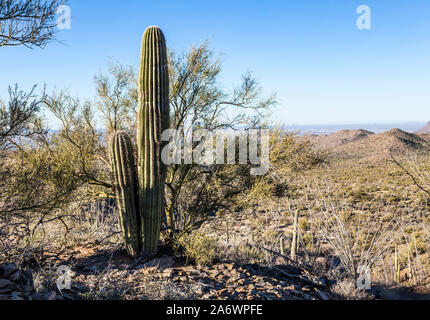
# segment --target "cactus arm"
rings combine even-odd
[[[132,144],[130,139],[127,133],[121,131],[114,133],[110,140],[110,157],[114,180],[114,187],[119,215],[119,224],[124,237],[126,248],[128,252],[131,256],[136,256],[140,251],[141,244],[140,242],[139,229],[137,191],[137,179]]]

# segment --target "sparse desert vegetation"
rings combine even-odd
[[[18,143],[8,144],[2,159],[4,177],[9,174],[8,184],[2,183],[1,255],[2,269],[12,262],[20,270],[31,270],[35,288],[23,290],[2,288],[2,297],[44,299],[322,299],[428,298],[429,274],[429,226],[428,175],[429,169],[427,137],[394,130],[381,134],[354,132],[341,132],[325,137],[299,136],[272,128],[270,141],[271,171],[263,177],[249,176],[249,166],[214,166],[204,179],[196,180],[197,171],[185,183],[195,187],[182,189],[176,200],[179,205],[174,221],[163,220],[159,251],[156,257],[134,259],[127,253],[118,219],[118,208],[111,188],[112,178],[104,135],[92,129],[87,105],[70,104],[72,100],[64,97],[56,105],[57,114],[65,119],[64,128],[56,133],[36,130]],[[73,269],[71,289],[58,292],[56,269],[63,264]],[[360,265],[370,267],[372,288],[364,291],[356,287]],[[296,237],[296,256],[292,256],[292,243]],[[170,190],[166,190],[167,204],[170,200]],[[11,275],[3,271],[5,281]],[[66,114],[76,121],[66,121]],[[124,68],[114,67],[115,73]],[[205,206],[198,203],[206,198]]]

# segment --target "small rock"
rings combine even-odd
[[[17,281],[21,278],[21,271],[19,270],[17,271],[9,277],[11,280],[16,282]]]
[[[35,293],[31,296],[32,298],[32,300],[43,300],[43,295],[40,293]]]
[[[234,263],[230,263],[232,264],[227,264],[224,266],[228,269],[226,270],[231,270],[229,271],[233,270],[233,269],[235,265]]]
[[[245,280],[243,279],[234,279],[233,283],[235,284],[233,285],[243,285],[245,284]]]
[[[163,271],[162,276],[167,278],[171,278],[173,274],[173,271],[169,269],[167,269]]]
[[[323,300],[329,300],[329,297],[323,292],[319,290],[317,290],[317,293],[319,297]]]
[[[216,276],[215,279],[220,282],[225,281],[228,277],[226,275],[220,274]]]
[[[143,270],[143,274],[147,275],[150,274],[154,273],[158,270],[157,267],[150,267],[148,268],[144,268]]]
[[[15,291],[10,294],[11,299],[16,300],[23,300],[22,296],[21,298],[21,294],[22,293],[18,292]]]
[[[236,292],[243,293],[249,292],[248,291],[246,288],[242,287],[238,287],[237,289],[236,287]]]
[[[23,276],[27,279],[30,284],[33,284],[33,276],[31,271],[30,270],[26,270],[24,271],[23,272]]]
[[[313,300],[311,296],[305,293],[304,292],[303,296],[305,300]]]
[[[214,278],[220,274],[219,271],[215,270],[209,270],[208,272],[209,276],[213,277]]]
[[[223,289],[217,292],[218,295],[223,296],[227,295],[228,293],[228,289],[226,288]]]
[[[164,257],[154,259],[136,267],[135,269],[142,269],[155,267],[160,269],[164,269],[169,268],[173,266],[175,262],[173,258],[171,257],[166,256]]]
[[[11,285],[11,281],[4,279],[0,279],[0,288],[3,288]]]
[[[0,275],[2,275],[4,277],[8,277],[9,275],[10,274],[17,270],[17,268],[15,264],[11,263],[10,264],[0,265]]]
[[[48,295],[45,295],[46,300],[55,300],[56,296],[56,292],[55,291],[51,291],[53,292],[46,294]]]
[[[205,293],[210,292],[210,289],[212,289],[208,286],[202,286],[201,289],[202,292]]]
[[[275,264],[278,265],[284,265],[289,263],[289,261],[285,258],[284,257],[278,256],[275,261]]]
[[[319,258],[315,259],[315,264],[318,265],[324,272],[327,268],[328,262],[326,258],[322,257],[317,257]]]
[[[231,270],[230,274],[234,276],[240,275],[239,274],[239,273],[236,269],[232,269],[234,270]]]
[[[5,288],[0,288],[0,294],[10,293],[12,290],[11,288],[3,287]]]
[[[83,271],[97,273],[98,271],[98,266],[85,266],[83,269]]]
[[[300,287],[296,285],[292,285],[285,287],[285,289],[291,291],[295,291],[300,290]]]

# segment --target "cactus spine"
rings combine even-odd
[[[117,200],[117,204],[119,212],[119,222],[124,238],[127,251],[130,255],[135,256],[140,252],[141,243],[140,239],[139,230],[137,191],[137,186],[135,164],[132,145],[130,138],[126,132],[121,131],[116,133],[111,137],[110,144],[110,157],[114,178],[114,187]]]
[[[143,239],[143,248],[146,254],[152,255],[156,253],[159,240],[162,217],[164,213],[164,185],[166,173],[166,169],[161,160],[161,150],[164,145],[161,141],[161,133],[169,127],[169,82],[167,52],[164,35],[158,27],[148,27],[143,35],[138,83],[139,95],[138,121],[137,128],[139,197],[141,221],[142,219],[141,232]]]

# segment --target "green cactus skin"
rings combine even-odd
[[[165,144],[161,142],[161,135],[164,130],[169,128],[169,80],[167,52],[164,35],[158,27],[151,26],[147,28],[143,35],[138,83],[139,95],[139,102],[137,132],[138,159],[139,198],[144,252],[149,255],[156,255],[158,247],[162,217],[164,213],[164,185],[166,174],[166,168],[161,159],[161,151]]]
[[[129,135],[125,132],[121,131],[113,134],[110,140],[110,157],[114,178],[114,186],[119,214],[119,222],[124,238],[127,251],[132,256],[136,257],[140,253],[141,244],[139,228],[137,192],[137,179],[132,144]]]

